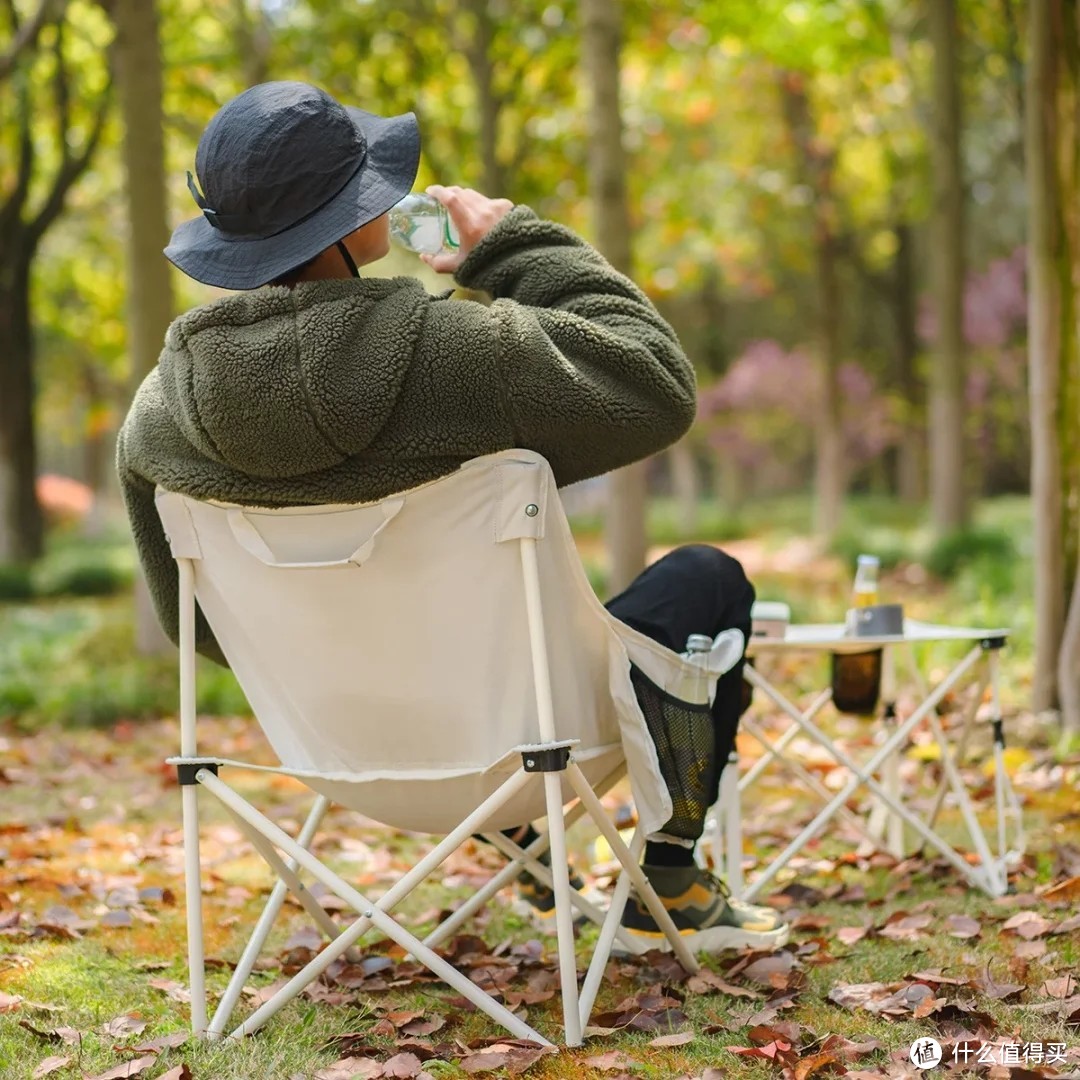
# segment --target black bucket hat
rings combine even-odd
[[[180,270],[200,282],[233,290],[255,289],[309,260],[361,226],[381,216],[411,190],[418,169],[420,138],[415,115],[383,117],[342,105],[321,89],[302,82],[278,81],[254,85],[221,108],[211,120],[200,139],[196,156],[196,171],[202,195],[188,173],[188,185],[203,215],[177,226],[164,253]]]

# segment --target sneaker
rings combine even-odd
[[[516,879],[515,886],[516,896],[512,906],[519,915],[530,918],[536,923],[543,926],[552,926],[555,914],[555,897],[553,889],[539,881],[525,870]],[[576,874],[571,871],[569,880],[571,888],[581,892],[584,888],[586,883]],[[575,914],[575,923],[579,922],[585,917]]]
[[[716,952],[747,947],[776,948],[786,943],[791,929],[773,909],[745,903],[732,898],[726,883],[694,864],[686,867],[646,866],[641,867],[682,935],[693,952]],[[646,907],[635,894],[631,894],[621,920],[622,926],[647,948],[670,949],[670,944]]]

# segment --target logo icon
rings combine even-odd
[[[909,1057],[913,1065],[920,1070],[932,1069],[942,1061],[942,1047],[934,1038],[924,1037],[916,1040],[910,1047]]]

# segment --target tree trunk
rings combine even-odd
[[[163,133],[163,78],[156,2],[149,0],[115,0],[112,11],[117,31],[115,53],[119,98],[124,127],[123,152],[128,208],[128,253],[127,331],[133,389],[156,364],[173,312],[170,269],[161,252],[168,239]],[[136,646],[141,653],[172,650],[155,616],[144,579],[140,576],[136,591]]]
[[[36,494],[36,444],[34,427],[33,340],[31,327],[29,286],[30,262],[17,254],[3,268],[4,279],[0,282],[0,338],[5,344],[5,353],[0,365],[0,563],[30,561],[40,556],[43,549],[43,518]]]
[[[498,154],[498,128],[502,102],[495,88],[492,49],[495,31],[495,24],[488,6],[488,0],[462,0],[463,9],[471,16],[471,24],[463,49],[473,79],[479,123],[479,141],[483,190],[491,197],[505,196],[505,176]]]
[[[1062,213],[1061,228],[1065,247],[1058,265],[1062,300],[1059,414],[1058,430],[1060,442],[1062,516],[1061,531],[1067,614],[1058,656],[1058,693],[1063,734],[1072,739],[1080,737],[1080,432],[1075,418],[1080,414],[1080,4],[1075,0],[1062,0],[1051,7],[1055,19],[1050,38],[1061,49],[1057,91],[1058,120],[1057,145],[1060,180],[1059,204]]]
[[[912,230],[908,222],[900,222],[893,228],[897,242],[892,293],[896,335],[897,385],[904,403],[897,457],[897,488],[900,501],[913,504],[921,502],[925,496],[925,463],[922,415],[922,390],[916,367],[918,352],[918,341],[916,325],[916,296]]]
[[[700,522],[699,506],[700,498],[700,487],[695,452],[689,437],[684,437],[668,449],[667,454],[671,472],[672,485],[680,531],[688,538],[694,538]]]
[[[830,539],[839,528],[846,486],[846,469],[844,459],[839,379],[840,319],[834,236],[824,215],[817,223],[817,258],[819,297],[818,347],[821,383],[821,396],[816,431],[814,530],[821,539]]]
[[[699,295],[700,311],[703,327],[700,350],[700,361],[704,370],[715,375],[721,375],[727,368],[727,347],[725,337],[726,308],[720,273],[716,265],[712,264],[703,268],[701,289]]]
[[[622,142],[623,129],[619,93],[621,29],[621,0],[581,0],[582,54],[590,92],[588,170],[597,245],[614,267],[629,276],[632,264],[631,227],[626,187],[626,160]],[[609,499],[605,519],[605,536],[610,562],[609,590],[612,594],[625,588],[645,566],[647,549],[645,524],[646,502],[646,462],[638,462],[609,475]]]
[[[840,352],[840,313],[837,271],[836,210],[833,188],[833,153],[820,145],[802,75],[784,71],[781,80],[785,118],[795,150],[798,174],[813,192],[813,238],[817,283],[817,323],[815,329],[821,393],[815,427],[815,490],[814,531],[822,539],[829,539],[839,528],[847,482],[843,443],[839,380]]]
[[[965,487],[963,294],[964,290],[964,197],[961,154],[961,111],[956,0],[929,0],[929,29],[934,52],[934,104],[932,134],[934,193],[932,263],[937,319],[937,338],[929,382],[929,431],[931,512],[933,529],[940,535],[964,528],[969,518]]]
[[[1032,692],[1034,708],[1039,711],[1057,707],[1057,665],[1065,617],[1065,572],[1062,539],[1062,476],[1059,440],[1059,408],[1062,338],[1063,301],[1059,269],[1065,237],[1062,227],[1057,164],[1057,52],[1053,35],[1053,0],[1029,5],[1029,58],[1026,96],[1026,159],[1028,199],[1028,323],[1031,477],[1035,578],[1035,669]]]
[[[1080,573],[1075,578],[1068,615],[1059,652],[1057,674],[1062,727],[1063,734],[1072,738],[1080,735]]]
[[[244,82],[249,87],[266,81],[270,78],[269,61],[272,41],[262,5],[256,3],[253,11],[248,0],[233,0],[235,22],[234,33],[238,55],[243,66]],[[154,8],[153,0],[144,0],[147,7]]]

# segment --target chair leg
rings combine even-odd
[[[719,804],[721,811],[713,841],[713,856],[715,864],[723,867],[728,885],[733,895],[737,898],[741,896],[744,886],[742,865],[743,851],[742,823],[738,757],[734,750],[730,755],[721,779]]]
[[[617,857],[648,910],[664,933],[677,959],[688,972],[695,973],[700,969],[697,962],[672,921],[670,914],[664,906],[599,801],[579,767],[571,762],[567,772],[568,779]]]
[[[244,985],[251,972],[284,902],[288,889],[286,882],[279,878],[239,961],[207,1031],[209,1038],[220,1038],[229,1019],[238,1001]],[[315,834],[331,802],[321,794],[316,800],[296,841],[305,848],[310,848]],[[286,864],[290,869],[295,870],[294,860],[287,860]]]
[[[603,923],[581,991],[579,1003],[579,1014],[582,1027],[586,1027],[615,940],[620,928],[622,915],[628,900],[631,883],[630,877],[624,869],[618,877],[607,914]],[[635,863],[639,862],[645,843],[645,837],[639,828],[635,833],[629,846],[630,853]]]
[[[189,984],[191,997],[190,1016],[193,1036],[201,1037],[207,1029],[207,998],[205,981],[204,944],[201,889],[200,842],[197,795],[200,787],[196,784],[187,784],[182,789],[182,810],[185,862],[185,895],[189,973]]]
[[[547,798],[547,813],[549,834],[551,841],[551,883],[555,893],[555,929],[559,945],[559,981],[562,989],[563,1027],[567,1046],[581,1046],[581,1021],[578,1011],[577,961],[574,954],[574,927],[573,910],[570,905],[570,866],[566,852],[566,828],[563,820],[562,777],[556,772],[544,773],[544,793]]]
[[[233,1035],[238,1038],[255,1030],[306,986],[372,925],[408,952],[441,979],[515,1036],[550,1045],[546,1039],[486,993],[448,962],[426,947],[412,934],[399,925],[387,912],[484,821],[532,778],[519,769],[497,791],[377,902],[371,901],[323,864],[313,855],[211,773],[201,770],[197,777],[227,807],[261,833],[270,844],[294,859],[296,863],[358,911],[362,917],[337,938],[269,1001],[237,1028]]]

